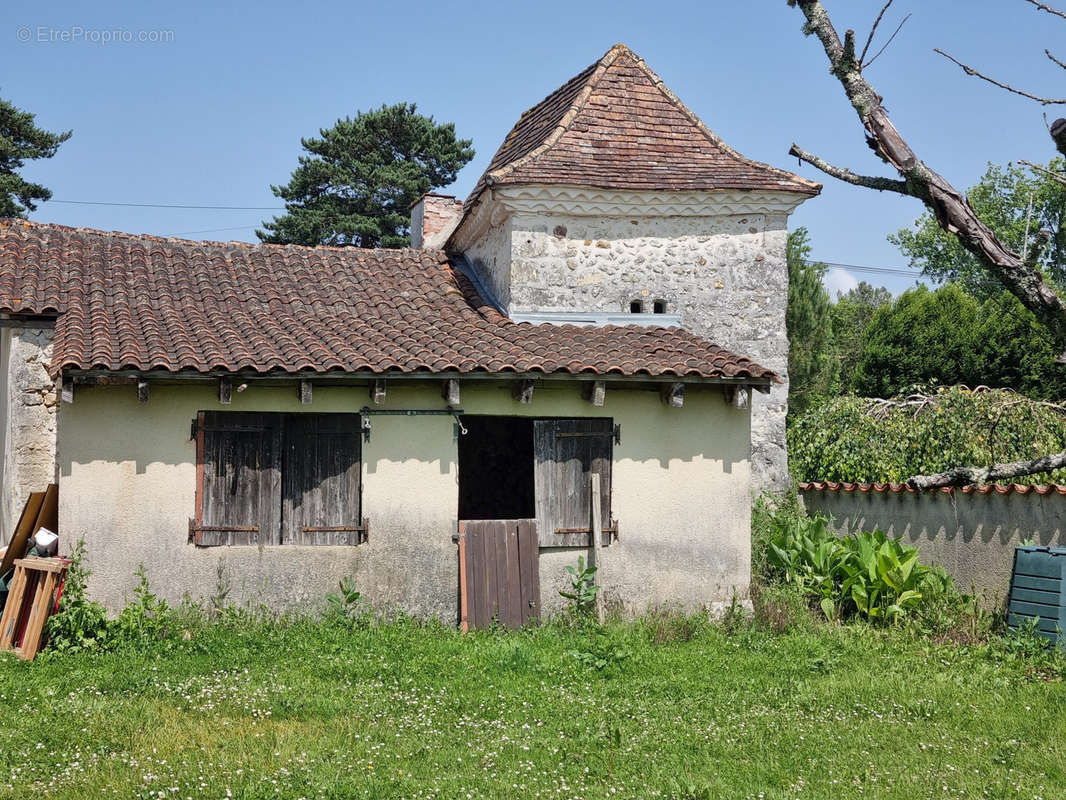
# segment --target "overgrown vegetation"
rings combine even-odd
[[[1009,390],[950,387],[883,400],[841,396],[814,407],[792,421],[788,431],[790,465],[795,479],[811,481],[904,481],[912,475],[933,473],[964,464],[988,464],[1035,458],[1048,453],[1066,450],[1066,405],[1034,401]],[[1066,481],[1066,471],[1017,478],[1021,483],[1041,483]]]
[[[275,617],[208,599],[203,610],[187,602],[173,608],[155,596],[142,569],[131,605],[101,633],[96,606],[85,599],[82,546],[50,649],[31,664],[0,656],[0,701],[9,712],[0,732],[0,795],[16,797],[496,797],[517,793],[532,797],[920,798],[935,785],[938,796],[1056,798],[1066,789],[1066,663],[1033,636],[999,637],[989,616],[970,615],[966,599],[947,590],[924,594],[893,617],[846,609],[843,590],[835,623],[823,620],[816,556],[780,558],[776,551],[818,550],[827,540],[827,529],[806,517],[794,498],[755,507],[753,615],[744,613],[738,597],[722,618],[658,609],[633,622],[600,625],[575,605],[571,615],[517,632],[478,631],[463,636],[450,625],[372,613],[349,578],[326,598],[324,614]],[[592,580],[583,562],[569,573],[578,598]],[[895,588],[909,553],[898,554],[885,581]],[[220,562],[218,595],[229,594]],[[59,631],[76,646],[55,647]]]

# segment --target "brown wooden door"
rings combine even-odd
[[[577,418],[573,419],[538,419],[534,424],[535,480],[536,519],[541,547],[588,547],[592,544],[590,536],[591,502],[590,475],[599,474],[601,482],[601,518],[605,527],[611,525],[611,480],[613,428],[611,418]],[[604,544],[610,541],[605,533]]]
[[[540,593],[536,523],[532,520],[478,520],[460,522],[460,582],[462,630],[491,627],[494,621],[507,628],[518,628],[540,615]]]

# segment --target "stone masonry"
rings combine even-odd
[[[598,203],[554,196],[541,210],[531,210],[532,191],[503,190],[486,200],[468,230],[460,229],[454,243],[460,247],[494,301],[508,314],[524,312],[629,312],[633,301],[641,302],[645,314],[652,314],[656,300],[665,303],[665,313],[680,315],[682,327],[774,370],[781,378],[768,395],[755,394],[752,406],[752,460],[753,490],[782,490],[788,483],[785,425],[787,406],[787,269],[785,261],[788,214],[796,204],[795,198],[769,193],[761,197],[748,195],[740,200],[700,192],[666,207],[660,193],[616,194],[614,207],[605,207],[603,192]]]
[[[26,498],[31,491],[41,491],[56,480],[57,390],[47,370],[51,360],[53,333],[51,329],[14,328],[2,330],[0,368],[0,388],[3,398],[0,408],[0,442],[3,446],[3,461],[0,465],[0,486],[4,487],[0,500],[0,541],[6,542],[13,530]]]

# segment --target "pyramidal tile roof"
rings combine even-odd
[[[724,190],[762,190],[817,194],[822,186],[788,172],[746,158],[727,145],[700,121],[641,59],[623,44],[617,44],[597,61],[523,114],[506,138],[466,202],[468,209],[488,186],[512,184],[557,184],[627,190],[703,191]]]
[[[51,369],[54,374],[65,370],[292,373],[497,373],[692,377],[768,383],[776,378],[771,371],[679,328],[628,326],[586,327],[516,323],[485,302],[467,277],[439,250],[415,249],[396,250],[203,242],[95,230],[0,218],[0,313],[16,315],[57,315]]]

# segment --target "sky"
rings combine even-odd
[[[447,191],[465,197],[520,114],[619,42],[629,45],[708,126],[742,154],[825,183],[824,191],[794,213],[789,226],[807,226],[816,260],[903,273],[834,268],[826,279],[831,290],[847,289],[860,279],[901,292],[919,276],[885,236],[913,222],[923,209],[919,201],[842,184],[787,156],[791,142],[859,173],[892,175],[865,145],[863,132],[816,39],[801,34],[802,15],[783,0],[596,1],[377,3],[354,2],[152,3],[98,0],[89,6],[70,2],[9,6],[0,25],[0,96],[35,115],[45,129],[75,132],[52,160],[29,163],[22,174],[53,189],[53,201],[41,204],[31,219],[79,226],[198,239],[257,241],[253,230],[281,206],[269,185],[286,183],[301,151],[300,140],[358,111],[406,100],[473,141],[478,154]],[[1066,24],[1020,0],[895,0],[870,51],[875,52],[907,13],[912,17],[865,75],[881,93],[897,127],[924,161],[962,189],[976,182],[988,164],[1024,159],[1045,163],[1054,153],[1039,105],[978,82],[932,51],[936,47],[1037,95],[1062,96],[1062,73],[1042,53],[1063,41]],[[826,0],[838,29],[854,28],[863,42],[882,0]],[[253,210],[137,207],[93,203],[244,207]]]

